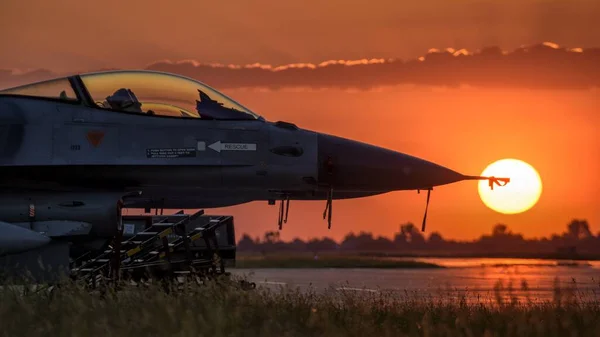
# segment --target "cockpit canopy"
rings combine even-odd
[[[237,102],[205,84],[183,76],[160,72],[137,70],[133,71],[113,71],[83,74],[79,76],[81,81],[69,81],[69,77],[36,83],[0,91],[0,95],[5,94],[41,97],[70,101],[86,100],[76,95],[77,90],[70,83],[82,83],[84,87],[82,91],[87,92],[93,102],[94,107],[124,112],[161,116],[207,119],[228,120],[254,120],[262,118]]]
[[[167,116],[200,118],[205,119],[259,119],[257,115],[225,95],[202,83],[185,77],[166,73],[149,71],[112,71],[80,75],[82,81],[93,100],[99,107],[116,110]]]
[[[64,101],[76,102],[79,100],[68,78],[57,78],[49,80],[23,85],[2,90],[0,90],[0,95],[13,95],[54,99]]]

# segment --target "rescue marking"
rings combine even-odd
[[[203,141],[198,141],[197,144],[197,151],[205,151],[206,149],[206,143]]]
[[[89,131],[87,134],[87,138],[91,145],[95,147],[96,147],[100,144],[103,139],[104,135],[104,132],[102,131]]]
[[[191,147],[189,148],[156,148],[146,149],[147,158],[183,158],[196,157],[196,150]]]
[[[221,141],[218,141],[208,146],[211,149],[217,152],[226,151],[256,151],[257,149],[257,145],[253,143],[221,143]]]

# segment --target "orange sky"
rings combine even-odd
[[[515,215],[503,215],[486,208],[479,198],[476,182],[464,182],[437,188],[433,191],[428,218],[428,231],[438,230],[445,236],[462,239],[472,238],[491,231],[492,226],[499,222],[506,223],[513,230],[529,236],[543,236],[562,231],[573,217],[588,219],[594,233],[600,231],[600,121],[598,92],[580,91],[461,89],[443,89],[396,87],[378,91],[346,92],[341,90],[268,92],[227,91],[234,97],[238,98],[270,120],[292,120],[301,127],[337,134],[426,158],[467,174],[480,174],[487,165],[501,158],[512,157],[527,161],[540,172],[544,189],[538,204],[527,212]],[[408,221],[420,224],[425,206],[425,195],[407,191],[356,200],[335,202],[332,231],[321,218],[325,202],[293,202],[290,209],[290,221],[281,234],[283,238],[330,235],[339,239],[349,231],[369,230],[382,235],[392,235],[401,223]],[[233,213],[246,231],[251,226],[255,233],[276,229],[277,207],[257,203],[217,211]]]
[[[519,1],[435,0],[412,2],[389,0],[370,2],[368,10],[359,1],[285,1],[271,0],[227,2],[176,1],[99,1],[83,8],[80,1],[3,0],[0,4],[0,44],[5,47],[0,55],[0,69],[20,69],[43,68],[55,71],[84,71],[107,67],[143,67],[156,61],[193,59],[202,62],[245,64],[257,62],[275,64],[361,58],[417,58],[431,48],[466,48],[472,51],[491,44],[512,50],[521,45],[550,41],[569,47],[599,47],[600,29],[592,29],[600,16],[600,2],[596,0],[544,1]],[[514,157],[527,161],[539,170],[545,189],[537,206],[522,215],[501,215],[487,209],[478,198],[476,182],[465,182],[436,189],[432,196],[428,224],[429,231],[438,230],[446,237],[468,239],[489,232],[494,223],[504,222],[512,229],[530,236],[539,236],[561,231],[572,217],[588,219],[595,233],[600,229],[600,151],[598,91],[571,91],[484,89],[443,89],[396,87],[378,91],[347,92],[343,90],[263,92],[228,90],[229,94],[271,120],[290,120],[302,127],[349,137],[417,155],[465,173],[478,174],[492,161],[506,157]],[[333,227],[329,232],[321,219],[324,203],[292,203],[289,222],[282,232],[282,238],[322,236],[326,235],[339,239],[349,231],[367,230],[382,235],[391,235],[406,221],[421,222],[426,195],[413,192],[398,192],[383,196],[336,203]],[[248,231],[254,236],[276,228],[277,207],[253,203],[224,210],[210,210],[237,215],[238,235]]]

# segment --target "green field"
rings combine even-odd
[[[327,254],[320,256],[316,260],[312,255],[304,254],[283,254],[279,255],[240,255],[237,259],[235,268],[388,268],[443,268],[435,264],[411,260],[399,261],[387,260],[376,257],[361,256],[355,255]]]
[[[166,292],[158,286],[131,286],[118,292],[109,292],[103,295],[84,290],[73,285],[64,286],[51,292],[41,291],[36,293],[5,287],[0,293],[0,313],[3,336],[211,336],[259,336],[263,337],[278,336],[537,336],[600,336],[600,306],[598,302],[564,294],[557,290],[555,301],[541,304],[521,304],[509,301],[490,304],[468,302],[464,298],[438,297],[420,300],[405,296],[399,297],[384,293],[365,293],[330,291],[323,293],[301,293],[291,289],[272,291],[261,289],[245,291],[221,282],[212,282],[206,285],[193,284],[185,289]]]

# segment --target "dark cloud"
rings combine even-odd
[[[552,43],[544,43],[539,45],[527,46],[508,52],[496,47],[488,47],[476,52],[464,50],[430,50],[422,57],[412,60],[401,60],[379,59],[346,61],[342,60],[327,61],[320,64],[292,64],[277,66],[260,64],[238,65],[203,64],[190,60],[176,62],[168,61],[161,61],[148,65],[145,69],[176,73],[194,78],[220,89],[227,89],[249,87],[260,87],[274,89],[293,87],[328,88],[348,88],[367,89],[381,86],[406,84],[448,86],[502,87],[544,89],[582,89],[600,87],[600,48],[564,48]],[[39,70],[17,74],[13,72],[0,70],[0,84],[4,87],[59,76],[47,70]]]

